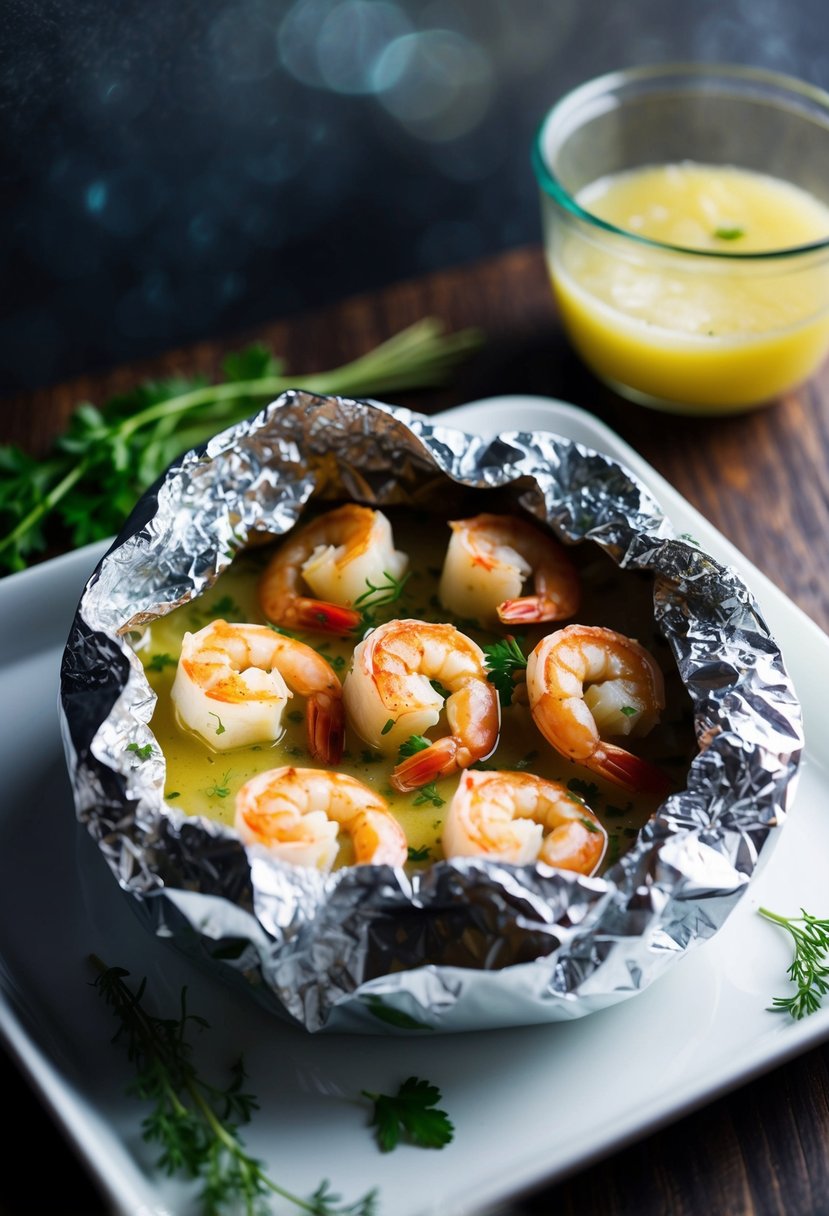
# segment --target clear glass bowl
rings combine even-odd
[[[579,193],[600,179],[641,168],[694,162],[702,166],[727,166],[767,175],[804,191],[829,211],[829,94],[792,78],[750,67],[687,64],[632,69],[606,75],[569,92],[543,119],[533,149],[533,162],[541,192],[545,247],[551,278],[565,328],[575,349],[597,375],[625,398],[660,409],[701,414],[736,412],[769,403],[812,375],[829,351],[829,226],[819,239],[760,252],[739,252],[737,240],[718,241],[723,248],[703,249],[663,243],[595,217],[578,202]]]

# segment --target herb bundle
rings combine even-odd
[[[202,1183],[201,1199],[205,1216],[216,1216],[232,1207],[243,1210],[247,1216],[265,1216],[272,1211],[268,1198],[275,1195],[311,1216],[376,1216],[376,1191],[371,1191],[352,1203],[343,1203],[324,1180],[308,1199],[293,1194],[267,1176],[262,1163],[248,1154],[239,1135],[239,1126],[248,1123],[259,1103],[243,1089],[246,1077],[241,1059],[232,1067],[230,1084],[224,1088],[210,1084],[199,1075],[192,1061],[192,1048],[186,1036],[191,1027],[206,1028],[208,1024],[203,1017],[187,1012],[186,989],[182,989],[179,1017],[163,1018],[150,1014],[142,1004],[145,988],[143,981],[134,993],[124,982],[129,973],[119,967],[106,967],[100,960],[93,958],[99,973],[94,983],[121,1023],[115,1038],[125,1038],[129,1060],[136,1066],[137,1078],[130,1091],[153,1104],[142,1124],[144,1139],[161,1147],[158,1165],[169,1175],[178,1173]]]
[[[179,454],[206,441],[215,433],[242,420],[287,389],[304,389],[313,393],[370,396],[444,384],[460,360],[481,344],[479,333],[470,329],[446,336],[438,320],[426,317],[356,360],[334,370],[303,376],[285,375],[284,363],[258,344],[224,359],[224,382],[210,385],[201,377],[147,382],[99,407],[85,401],[76,407],[66,431],[42,460],[10,445],[0,446],[0,572],[21,570],[50,544],[65,548],[86,544],[116,532],[140,495]]]

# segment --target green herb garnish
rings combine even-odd
[[[822,998],[829,990],[829,919],[818,919],[801,908],[801,915],[788,918],[775,913],[764,907],[759,907],[760,915],[786,929],[794,940],[795,951],[792,963],[788,969],[789,978],[798,988],[792,996],[773,998],[771,1010],[777,1012],[787,1012],[796,1020],[819,1010]]]
[[[408,856],[407,860],[411,862],[420,862],[430,860],[431,856],[431,851],[428,845],[417,848],[408,845]]]
[[[211,797],[226,798],[231,792],[230,787],[228,783],[231,775],[231,769],[223,775],[221,786],[214,780],[213,786],[205,790],[206,794]]]
[[[237,618],[243,621],[244,615],[240,607],[230,595],[224,595],[208,605],[200,605],[196,610],[210,622],[219,618]]]
[[[385,723],[381,730],[381,735],[385,735],[393,729],[394,725],[394,719],[390,717]]]
[[[371,1123],[376,1129],[377,1142],[383,1152],[394,1150],[403,1135],[412,1143],[421,1147],[442,1148],[453,1139],[454,1127],[445,1112],[437,1108],[437,1103],[443,1099],[438,1088],[426,1081],[411,1077],[400,1085],[396,1095],[385,1095],[362,1090],[363,1095],[375,1104]]]
[[[146,664],[145,670],[155,672],[160,672],[167,667],[172,666],[177,666],[177,659],[167,653],[160,653],[153,656],[151,660]]]
[[[567,783],[567,787],[570,791],[580,795],[590,805],[600,797],[600,791],[598,786],[594,782],[590,782],[579,778],[571,778]]]
[[[620,711],[624,716],[629,717],[635,716],[639,711],[635,706],[625,705],[620,708]]]
[[[413,801],[414,806],[429,804],[438,807],[445,805],[445,799],[438,793],[436,783],[432,782],[422,787]]]
[[[419,735],[412,735],[400,745],[398,756],[398,763],[407,758],[431,746],[429,739]]]
[[[404,1012],[386,1004],[379,996],[368,994],[365,998],[365,1004],[369,1011],[379,1020],[389,1025],[404,1029],[432,1031],[432,1027],[426,1023],[421,1022]]]
[[[21,570],[52,541],[64,549],[107,537],[118,530],[139,496],[179,454],[203,443],[219,430],[245,419],[288,388],[361,397],[383,396],[444,383],[460,361],[481,345],[480,333],[469,329],[447,336],[436,318],[425,318],[349,364],[329,371],[303,376],[284,374],[284,364],[261,346],[253,346],[224,360],[224,382],[209,385],[203,377],[147,382],[110,400],[99,409],[87,401],[76,406],[67,430],[40,461],[12,445],[0,445],[0,569]],[[47,538],[46,525],[54,530]]]
[[[218,714],[212,711],[208,711],[208,715],[216,718],[218,724],[215,732],[218,737],[224,733],[225,733],[226,729],[221,719]]]
[[[137,743],[133,742],[126,745],[126,750],[135,754],[136,758],[143,762],[150,758],[153,753],[153,748],[151,744],[146,744],[140,747]]]
[[[135,1065],[138,1074],[129,1092],[153,1104],[142,1125],[144,1139],[162,1148],[157,1165],[169,1175],[179,1173],[202,1184],[201,1197],[205,1216],[217,1216],[222,1211],[240,1205],[247,1216],[262,1216],[272,1210],[266,1198],[274,1194],[312,1216],[375,1216],[376,1192],[372,1191],[356,1202],[343,1204],[325,1180],[307,1200],[283,1188],[265,1173],[263,1163],[248,1154],[239,1135],[239,1126],[248,1123],[259,1102],[243,1088],[247,1079],[241,1058],[231,1069],[231,1081],[224,1089],[202,1080],[192,1061],[192,1047],[186,1036],[190,1028],[208,1029],[206,1019],[187,1011],[185,987],[181,991],[179,1017],[164,1018],[149,1014],[142,1004],[147,981],[143,980],[134,993],[124,982],[129,972],[119,967],[107,967],[94,956],[92,960],[99,973],[94,984],[121,1024],[116,1037],[125,1040],[129,1060]]]
[[[385,570],[383,576],[383,581],[376,585],[372,583],[370,579],[366,579],[367,590],[354,600],[354,607],[360,610],[361,618],[358,630],[363,631],[374,626],[376,622],[376,609],[394,603],[400,598],[412,571],[408,571],[399,579]]]
[[[486,657],[487,678],[497,689],[502,707],[507,707],[511,705],[517,676],[526,669],[528,661],[521,648],[524,639],[509,635],[503,640],[482,648]]]
[[[745,235],[745,229],[741,226],[734,225],[732,226],[725,226],[717,227],[713,233],[714,237],[720,240],[731,241],[741,238]]]

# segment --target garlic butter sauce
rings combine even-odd
[[[243,553],[207,593],[151,624],[138,650],[158,700],[151,726],[166,759],[165,799],[187,814],[205,816],[232,826],[236,791],[256,773],[283,765],[312,766],[306,745],[304,699],[293,697],[283,716],[283,734],[276,742],[224,751],[212,750],[204,741],[178,724],[169,694],[184,632],[198,630],[215,618],[265,624],[257,599],[257,581],[272,550],[268,548]],[[680,785],[694,749],[689,702],[668,649],[653,626],[652,581],[647,576],[621,571],[596,547],[588,542],[570,550],[582,578],[583,600],[577,619],[582,623],[605,625],[635,637],[656,656],[666,676],[667,705],[659,725],[636,745],[636,751],[660,766]],[[621,856],[655,808],[653,799],[637,796],[560,757],[544,740],[525,705],[515,704],[503,709],[501,734],[495,753],[477,768],[516,769],[568,784],[574,796],[583,798],[606,827],[609,837],[606,866]],[[459,779],[458,774],[411,793],[397,793],[388,782],[397,757],[379,755],[347,728],[344,758],[337,767],[381,793],[406,834],[412,868],[442,858],[440,842],[444,816]],[[483,647],[504,638],[510,629],[484,630],[470,622],[454,619],[442,608],[438,596],[441,567],[449,538],[449,526],[433,518],[403,511],[391,513],[396,545],[409,555],[411,572],[398,602],[377,610],[376,623],[398,617],[451,622]],[[324,655],[342,680],[346,675],[355,641],[311,632],[295,635]],[[525,655],[543,637],[567,621],[512,630],[521,637]],[[350,863],[348,842],[343,837],[337,866]],[[443,718],[433,734],[445,733]]]

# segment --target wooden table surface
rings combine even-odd
[[[313,316],[279,321],[251,333],[213,341],[146,363],[50,388],[5,403],[1,438],[40,454],[65,422],[74,403],[85,398],[97,403],[148,375],[201,371],[215,375],[223,353],[254,337],[271,345],[297,373],[323,369],[351,359],[425,314],[440,317],[452,329],[475,324],[487,335],[484,349],[455,378],[451,389],[400,396],[399,402],[427,412],[498,393],[532,393],[562,398],[586,409],[611,426],[824,629],[829,630],[829,364],[815,379],[767,409],[741,416],[700,420],[660,414],[629,405],[594,380],[569,350],[556,317],[540,250],[519,249],[485,262],[446,271],[343,302]],[[829,1214],[829,1045],[822,1046],[632,1146],[513,1205],[510,1216],[611,1216],[750,1216]],[[37,1199],[13,1178],[25,1171],[4,1170],[0,1186],[0,1212],[10,1216],[41,1212],[98,1216],[107,1209],[14,1066],[0,1059],[0,1083],[14,1131],[4,1134],[4,1160],[14,1161],[33,1145],[48,1168],[46,1186]]]

